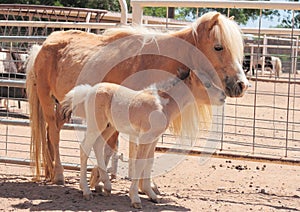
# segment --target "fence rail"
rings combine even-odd
[[[287,161],[295,163],[300,163],[300,113],[300,77],[296,74],[291,74],[293,64],[295,55],[286,55],[287,60],[285,61],[288,66],[288,70],[277,79],[259,75],[249,76],[252,86],[244,98],[238,99],[227,99],[227,104],[219,119],[218,124],[222,132],[220,139],[215,141],[217,146],[216,156],[235,156],[254,159],[265,159],[281,161]],[[30,135],[28,115],[28,104],[25,99],[22,99],[21,107],[14,105],[21,99],[8,98],[9,104],[7,108],[0,106],[0,159],[11,160],[17,159],[28,162],[29,158],[29,145]],[[78,136],[74,134],[74,129],[84,130],[86,126],[74,123],[71,123],[66,125],[61,135],[62,139],[61,146],[63,154],[62,161],[66,164],[73,164],[75,168],[79,162],[78,157]],[[0,26],[38,27],[79,28],[104,29],[118,26],[114,24],[92,23],[65,23],[56,25],[52,22],[36,22],[28,21],[24,22],[14,21],[5,22],[0,20]],[[6,44],[6,46],[15,47],[15,43],[24,43],[28,49],[32,43],[40,43],[48,36],[10,36],[0,36],[0,43]],[[291,36],[291,42],[300,35],[299,29],[243,29],[244,33],[265,33],[270,35],[277,35],[276,39],[282,34]],[[169,148],[177,149],[177,146],[172,135],[165,133],[162,138],[158,148],[163,151]],[[24,88],[25,80],[4,79],[0,79],[0,87],[11,87]],[[291,46],[291,50],[300,48],[290,43],[282,45],[278,48],[278,45],[257,43],[252,44],[246,43],[246,45],[261,48],[266,47],[269,49],[279,49]],[[203,136],[193,147],[190,153],[195,154],[205,151],[203,143],[207,137]],[[145,1],[131,0],[132,4],[139,2],[140,6],[144,6]],[[299,3],[286,4],[290,6],[295,4],[299,6]],[[222,0],[218,7],[222,6],[224,2]],[[259,4],[262,2],[253,2],[252,4]],[[217,1],[208,1],[203,3],[211,2],[215,3]],[[172,7],[173,3],[167,5]],[[202,6],[197,3],[197,7]],[[18,149],[18,145],[23,147]],[[192,1],[198,3],[201,1]],[[242,4],[235,1],[235,3]]]

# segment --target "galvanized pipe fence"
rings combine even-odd
[[[215,155],[230,157],[238,157],[284,161],[300,163],[300,79],[298,75],[299,65],[298,53],[299,49],[298,43],[299,31],[290,29],[248,29],[243,29],[245,35],[252,31],[257,37],[253,39],[245,38],[245,51],[255,57],[274,55],[281,57],[284,69],[279,78],[260,72],[248,76],[251,82],[252,86],[243,98],[235,99],[228,98],[225,107],[215,115],[216,123],[218,130],[209,132],[218,134],[217,139],[210,139],[214,144]],[[2,104],[0,108],[0,161],[28,164],[29,160],[30,130],[28,116],[28,104],[25,98],[14,98],[8,93],[2,100]],[[79,160],[79,145],[85,126],[77,119],[72,123],[66,124],[64,129],[61,133],[61,146],[62,160],[66,166],[78,168]],[[38,35],[34,36],[22,35],[15,36],[2,34],[0,38],[0,44],[11,51],[27,51],[34,42],[41,44],[48,35]],[[118,27],[114,24],[88,23],[68,23],[55,25],[55,23],[37,23],[13,21],[0,21],[0,27],[6,25],[20,27],[53,27],[57,26],[57,29],[66,28],[81,28],[106,29],[110,27]],[[177,152],[184,147],[179,145],[173,135],[166,133],[162,137],[157,149],[164,151]],[[199,139],[188,148],[190,154],[198,154],[212,151],[207,149],[206,142],[210,133],[202,131]],[[6,77],[0,79],[0,89],[10,92],[10,88],[25,89],[25,79],[15,79]],[[268,34],[267,43],[263,41],[264,33]],[[4,99],[9,103],[4,105]],[[273,44],[271,40],[278,42]],[[119,140],[125,140],[122,136]],[[263,54],[262,48],[266,49]]]

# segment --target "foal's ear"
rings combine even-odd
[[[234,20],[235,16],[231,16],[230,18],[229,16],[229,20]]]
[[[216,13],[211,19],[209,22],[208,26],[208,30],[210,30],[218,23],[219,19],[220,13]]]
[[[191,69],[190,71],[190,69],[186,70],[182,69],[183,68],[178,68],[177,73],[178,71],[178,78],[181,80],[185,80],[190,74]]]

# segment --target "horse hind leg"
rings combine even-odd
[[[118,145],[118,137],[119,133],[109,124],[108,125],[96,142],[94,145],[95,154],[97,159],[98,165],[98,167],[95,167],[94,170],[98,170],[97,172],[91,173],[91,182],[90,180],[91,187],[95,187],[97,192],[98,191],[103,194],[102,190],[103,190],[101,186],[99,184],[101,180],[104,184],[104,195],[108,196],[111,192],[111,182],[107,181],[108,175],[107,168],[109,161],[112,156],[117,151]],[[112,161],[112,166],[111,168],[113,171],[111,180],[112,179],[116,177],[117,167],[117,162]],[[100,167],[99,169],[99,164],[102,164],[102,170]],[[96,173],[97,177],[94,176]],[[103,162],[103,158],[104,160],[104,165]],[[104,155],[103,157],[100,155]]]
[[[87,162],[89,154],[89,152],[88,154],[85,147],[84,149],[81,145],[80,148],[80,187],[83,193],[83,197],[85,200],[89,200],[93,198],[92,193],[88,186],[87,177]]]
[[[91,187],[95,187],[97,191],[99,191],[105,196],[109,196],[111,195],[111,191],[112,189],[111,184],[107,170],[107,164],[105,160],[105,155],[104,151],[105,141],[101,135],[97,138],[97,139],[93,147],[95,152],[95,155],[97,160],[97,164],[96,168],[98,171],[98,178],[96,181],[91,179],[90,183]],[[101,186],[98,185],[100,181],[103,182],[103,193]],[[92,177],[95,174],[91,174]]]
[[[47,131],[48,147],[44,147],[43,154],[47,154],[44,157],[48,158],[45,165],[46,173],[49,172],[51,181],[55,184],[62,185],[64,184],[64,177],[63,173],[64,169],[61,163],[59,149],[59,142],[60,138],[59,134],[61,129],[62,124],[58,124],[59,122],[57,114],[55,114],[59,111],[54,109],[56,108],[55,102],[49,94],[46,89],[38,89],[38,95],[43,98],[39,98],[41,106],[47,126]],[[51,163],[53,164],[46,164]]]

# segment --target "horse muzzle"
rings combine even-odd
[[[245,93],[245,92],[251,85],[248,81],[234,80],[229,80],[229,78],[228,77],[225,81],[225,92],[226,96],[233,97],[242,97]]]

